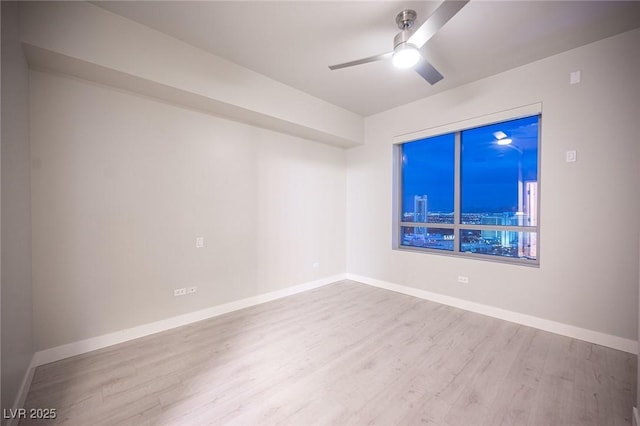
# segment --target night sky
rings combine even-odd
[[[462,213],[477,213],[486,212],[497,213],[518,211],[517,188],[519,169],[524,181],[537,181],[538,139],[539,116],[533,116],[463,131],[461,136],[462,146],[461,183],[462,199]],[[454,134],[447,134],[404,144],[402,149],[403,159],[402,175],[403,189],[403,212],[414,212],[414,195],[428,195],[428,212],[452,212],[454,201]],[[513,140],[513,144],[501,146],[497,144],[494,133],[500,130]]]

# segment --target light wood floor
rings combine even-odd
[[[636,385],[636,357],[626,353],[361,284],[346,281],[37,368],[25,407],[57,408],[59,416],[54,423],[80,425],[197,425],[201,424],[268,425],[528,425],[630,425]]]

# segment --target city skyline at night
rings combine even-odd
[[[462,212],[468,213],[481,212],[489,213],[516,212],[518,207],[518,183],[522,181],[537,181],[538,145],[538,116],[524,118],[468,130],[461,132],[461,200]],[[429,213],[452,213],[454,205],[455,135],[451,133],[404,144],[402,155],[402,191],[403,213],[413,211],[414,197],[426,195],[429,200]],[[512,139],[511,145],[498,145],[494,134],[500,130]]]
[[[456,243],[460,252],[466,252],[532,259],[537,258],[537,233],[531,230],[537,225],[538,207],[538,150],[539,116],[532,116],[406,143],[402,147],[401,187],[402,191],[402,223],[429,223],[427,226],[401,226],[402,245],[452,251]],[[455,223],[455,188],[457,170],[459,175],[459,195],[458,212],[459,222]],[[460,154],[456,159],[456,146],[458,142]],[[512,227],[528,227],[520,232]],[[456,160],[460,166],[456,171]],[[475,224],[483,227],[474,229]],[[507,226],[512,229],[500,229]]]

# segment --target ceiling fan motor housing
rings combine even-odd
[[[401,30],[406,30],[412,28],[417,17],[417,13],[414,10],[408,9],[400,12],[396,17],[396,23]]]
[[[409,9],[401,11],[396,17],[396,21],[398,28],[402,30],[394,37],[394,49],[399,45],[406,42],[410,37],[412,33],[410,30],[413,26],[417,15],[415,11]]]
[[[399,45],[407,42],[411,35],[411,32],[407,30],[404,30],[400,32],[394,37],[394,49]]]

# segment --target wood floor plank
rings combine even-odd
[[[577,355],[576,341],[559,335],[550,335],[550,342],[549,349],[542,373],[529,425],[533,426],[578,425],[577,421],[573,420],[567,409],[570,405],[575,382]]]
[[[491,407],[491,414],[485,421],[485,425],[527,425],[531,411],[533,407],[540,379],[549,348],[551,334],[538,330],[534,330],[523,343],[516,359],[509,372],[503,381],[500,390]]]
[[[475,375],[458,398],[454,401],[451,409],[444,420],[449,425],[461,425],[484,424],[490,413],[491,405],[498,395],[503,385],[505,379],[512,367],[518,355],[523,342],[533,333],[533,329],[506,322],[502,322],[501,326],[492,343],[492,349],[487,353]]]
[[[577,420],[580,425],[606,426],[614,424],[612,395],[610,387],[610,378],[606,360],[607,352],[612,350],[591,343],[576,341],[577,351],[577,358],[575,384],[572,396],[572,418]]]
[[[622,352],[354,282],[345,281],[36,368],[25,406],[29,408],[57,408],[59,418],[46,424],[82,425],[323,425],[436,425],[441,426],[506,425],[630,425],[630,413],[635,400],[637,357]],[[19,425],[45,424],[24,419]]]
[[[637,377],[637,361],[635,356],[621,351],[611,350],[606,350],[607,362],[607,369],[610,382],[613,406],[614,425],[629,425],[632,421],[632,413],[628,411],[628,405],[635,405],[635,398],[636,386],[634,377]]]

